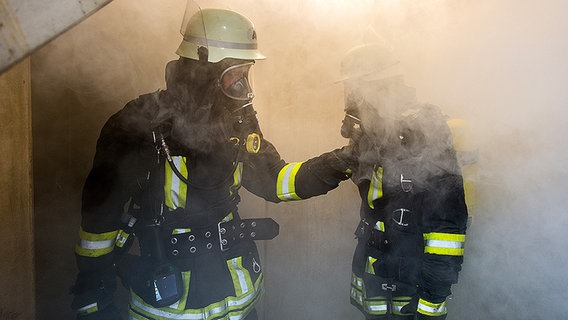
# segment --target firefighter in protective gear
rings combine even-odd
[[[399,63],[388,49],[376,44],[368,44],[354,48],[346,54],[341,67],[345,91],[346,113],[341,132],[343,136],[357,142],[358,165],[353,168],[352,181],[357,185],[361,195],[360,222],[355,233],[358,242],[352,261],[351,302],[369,319],[446,319],[446,300],[451,292],[451,285],[457,282],[463,259],[466,226],[468,214],[464,198],[463,182],[446,119],[437,106],[417,104],[413,89],[405,85]]]
[[[298,200],[324,194],[348,178],[345,152],[335,150],[304,162],[286,163],[272,144],[262,136],[252,105],[253,94],[249,78],[250,69],[255,60],[265,58],[258,50],[256,34],[252,22],[238,13],[221,9],[202,9],[190,17],[182,29],[184,38],[177,52],[180,58],[166,66],[166,89],[140,96],[111,117],[103,127],[98,141],[93,166],[84,185],[80,240],[75,250],[79,272],[73,291],[75,297],[72,305],[81,319],[119,319],[113,301],[117,273],[131,296],[129,312],[130,319],[257,319],[255,305],[263,293],[263,271],[254,240],[272,239],[278,232],[278,225],[271,219],[242,219],[238,213],[239,189],[244,187],[254,194],[272,202]],[[128,250],[135,237],[139,246]]]

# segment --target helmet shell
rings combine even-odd
[[[372,81],[384,79],[402,75],[399,61],[390,50],[385,47],[378,44],[365,44],[353,48],[347,52],[341,62],[340,70],[341,74],[339,81],[355,80],[356,81]]]
[[[218,62],[226,58],[232,58],[246,60],[256,60],[265,59],[265,56],[258,50],[257,35],[253,24],[249,19],[242,15],[233,11],[222,9],[207,8],[200,10],[193,14],[181,31],[184,37],[176,53],[180,56],[195,60],[199,60],[198,48],[203,47],[208,48],[208,61],[213,63]]]

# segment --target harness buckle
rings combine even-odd
[[[401,226],[403,226],[405,227],[409,225],[408,223],[404,223],[404,214],[406,213],[410,213],[411,211],[412,210],[401,208],[393,211],[393,213],[400,213],[400,214],[397,221],[393,215],[392,219],[395,223]]]
[[[387,283],[385,283],[381,284],[381,286],[382,290],[387,291],[392,291],[392,292],[396,291],[397,286],[394,284],[393,283],[390,287]]]
[[[221,225],[227,222],[223,221],[219,221],[217,230],[218,228],[219,243],[221,251],[224,252],[228,250],[229,249],[228,240],[224,238],[223,239],[223,235],[227,234],[227,229]]]

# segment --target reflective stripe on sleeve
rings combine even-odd
[[[111,252],[114,248],[117,237],[119,230],[99,234],[86,232],[81,227],[79,234],[80,241],[75,248],[75,252],[80,256],[93,257],[98,257]]]
[[[278,175],[277,182],[277,194],[278,198],[285,201],[294,200],[300,200],[301,198],[296,194],[295,185],[295,181],[296,175],[301,166],[302,166],[303,162],[298,162],[296,163],[291,163],[284,166],[280,171]]]
[[[383,195],[382,185],[383,173],[383,169],[382,167],[378,167],[377,169],[373,171],[373,174],[370,183],[367,198],[368,204],[371,209],[374,209],[374,206],[373,201],[382,197]]]
[[[443,255],[459,256],[463,256],[464,252],[465,238],[466,238],[465,234],[439,233],[433,232],[424,234],[425,246],[424,251],[425,253]]]
[[[96,302],[85,306],[78,309],[77,308],[77,313],[81,315],[85,315],[93,313],[98,311],[98,303]]]
[[[434,303],[421,299],[419,299],[417,311],[419,313],[430,316],[441,316],[447,313],[446,305],[445,301],[441,303]]]

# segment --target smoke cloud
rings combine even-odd
[[[568,11],[563,0],[524,2],[509,0],[369,0],[359,1],[327,0],[255,1],[251,0],[201,1],[202,6],[220,5],[246,15],[255,23],[261,51],[269,58],[254,65],[255,108],[265,137],[274,143],[286,161],[300,161],[348,143],[339,133],[343,112],[343,87],[338,82],[340,61],[348,49],[366,42],[378,42],[391,49],[403,64],[406,83],[415,88],[418,102],[437,104],[448,117],[466,119],[467,127],[463,129],[464,143],[479,154],[474,182],[476,194],[471,206],[472,223],[467,238],[465,262],[449,306],[449,320],[504,319],[561,319],[568,313],[564,292],[568,283],[567,216],[568,157],[566,108],[568,104],[568,41],[564,33],[568,26]],[[175,51],[181,40],[180,29],[186,1],[116,0],[32,56],[32,82],[37,240],[47,238],[55,229],[61,236],[55,252],[38,241],[38,314],[45,320],[59,315],[71,303],[67,290],[74,277],[73,245],[76,238],[81,187],[90,166],[98,133],[105,120],[132,98],[164,87],[164,69],[168,61],[176,59]],[[259,314],[265,319],[358,319],[363,317],[349,304],[349,284],[354,230],[358,221],[359,195],[350,181],[325,196],[296,203],[271,205],[245,193],[240,211],[246,216],[270,216],[281,224],[281,235],[262,245],[267,291]]]

